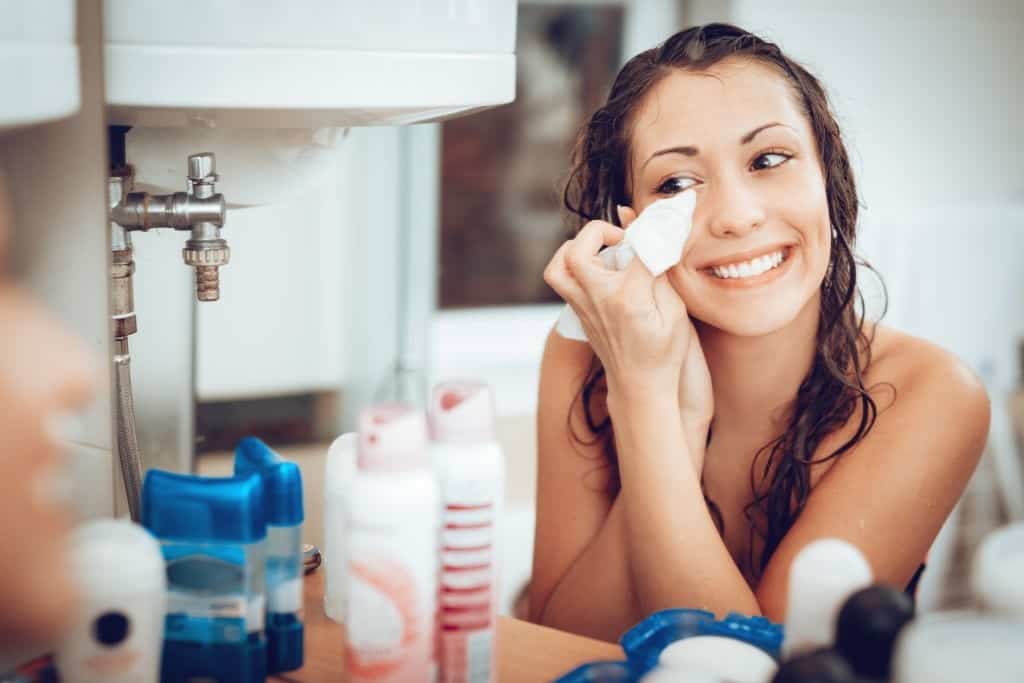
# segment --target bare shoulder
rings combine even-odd
[[[954,419],[966,432],[987,434],[989,418],[989,400],[983,384],[974,372],[957,356],[939,346],[920,338],[879,325],[872,344],[872,360],[864,375],[864,383],[880,401],[879,421],[891,405],[895,414],[928,416],[931,420]]]
[[[538,407],[538,420],[540,424],[549,423],[554,419],[556,425],[565,428],[567,420],[571,420],[572,430],[583,435],[587,430],[587,421],[584,413],[581,392],[591,372],[595,358],[593,352],[588,344],[566,339],[552,329],[547,339],[541,365]],[[603,403],[600,399],[601,391],[595,391],[590,404],[592,412],[602,414],[592,415],[599,422],[604,416]]]

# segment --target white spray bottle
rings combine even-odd
[[[429,683],[436,678],[435,648],[440,502],[436,476],[430,464],[426,422],[422,412],[403,404],[382,404],[368,409],[361,415],[356,473],[349,490],[347,515],[348,593],[345,620],[347,631],[345,658],[347,678],[354,683]]]
[[[449,382],[436,385],[432,394],[430,413],[433,441],[433,459],[440,476],[443,505],[442,559],[439,622],[440,634],[439,651],[441,683],[488,683],[495,680],[495,637],[497,606],[500,593],[498,571],[498,530],[503,500],[505,471],[504,456],[495,437],[493,400],[491,392],[485,384],[474,382]]]

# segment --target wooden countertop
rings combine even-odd
[[[619,646],[566,633],[507,617],[499,617],[497,642],[498,652],[498,681],[509,683],[549,681],[588,661],[603,659],[623,659],[623,653]],[[323,607],[323,569],[306,576],[304,590],[305,650],[305,665],[302,669],[276,676],[269,679],[291,683],[323,683],[343,680],[343,649],[344,627],[326,618]]]

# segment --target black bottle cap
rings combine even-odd
[[[797,655],[783,663],[777,671],[772,683],[858,683],[858,679],[853,670],[843,657],[837,651],[826,648]]]
[[[887,586],[876,585],[858,591],[849,597],[839,612],[836,629],[836,648],[848,661],[856,673],[862,676],[884,680],[889,677],[894,645],[901,630],[914,617],[914,602],[904,592]]]

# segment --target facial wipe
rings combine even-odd
[[[656,278],[679,262],[683,247],[691,231],[692,218],[696,203],[696,194],[691,191],[684,191],[672,197],[656,201],[647,207],[628,228],[622,241],[617,245],[605,249],[598,254],[606,267],[620,271],[626,269],[635,257],[639,258],[650,273]],[[556,325],[556,331],[565,338],[580,341],[588,340],[576,313],[568,305],[562,310]]]

